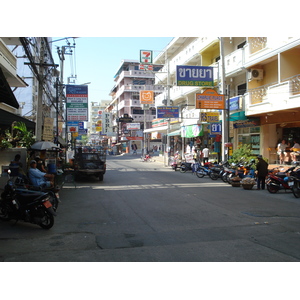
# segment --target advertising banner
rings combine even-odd
[[[194,66],[182,65],[178,65],[180,66],[176,66],[176,74],[177,86],[205,86],[210,87],[214,86],[213,73],[213,67]]]
[[[141,91],[140,92],[140,103],[143,104],[150,104],[154,103],[154,93],[153,91],[149,91],[143,90]]]
[[[88,121],[88,86],[86,85],[66,85],[66,105],[67,117],[67,121]]]

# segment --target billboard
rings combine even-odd
[[[179,107],[177,106],[158,106],[157,109],[157,118],[179,118]]]
[[[88,86],[86,85],[66,85],[66,105],[67,121],[88,121]]]

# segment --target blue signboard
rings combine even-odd
[[[177,106],[161,106],[157,107],[157,118],[179,118],[179,107]]]
[[[211,67],[197,66],[187,66],[178,65],[180,66],[176,66],[176,72],[177,86],[205,86],[210,87],[214,86],[213,73],[213,68]]]
[[[211,123],[210,126],[210,130],[211,134],[218,135],[216,134],[221,134],[222,132],[222,127],[221,123]]]
[[[88,93],[88,86],[86,85],[66,85],[66,95],[82,95],[80,94],[84,95],[87,95]]]
[[[238,110],[240,109],[239,104],[239,96],[229,99],[229,110],[232,111]]]

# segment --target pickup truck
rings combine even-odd
[[[97,177],[101,181],[103,181],[104,175],[106,171],[106,153],[104,149],[99,150],[94,152],[95,151],[91,152],[90,151],[86,152],[86,149],[78,148],[75,153],[74,169],[75,173],[75,178],[86,176],[93,176]]]

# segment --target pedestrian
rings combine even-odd
[[[209,155],[209,150],[206,144],[205,145],[202,151],[203,157],[203,163],[204,165],[207,161],[208,163]]]
[[[134,142],[131,146],[132,150],[133,150],[133,154],[136,154],[137,156],[137,146]]]
[[[30,167],[28,171],[29,178],[31,182],[34,186],[45,187],[53,187],[54,185],[54,176],[53,174],[49,174],[42,172],[41,171],[37,169],[37,162],[34,160],[33,159],[30,163]]]
[[[257,178],[257,190],[260,190],[260,186],[263,191],[265,188],[265,179],[268,174],[268,164],[262,157],[262,155],[258,155],[257,157],[258,159],[258,163],[256,164]]]

